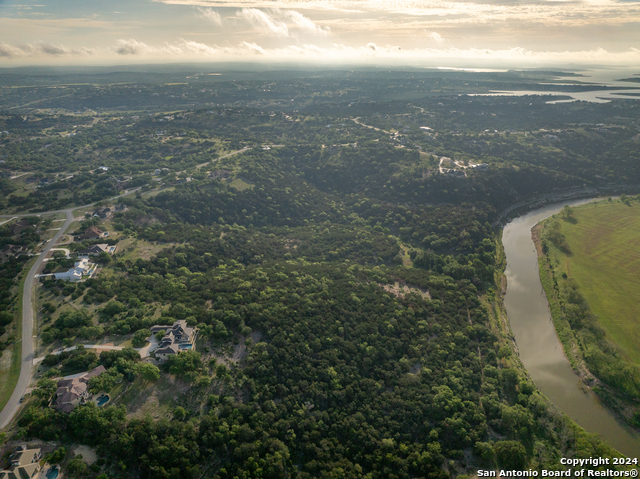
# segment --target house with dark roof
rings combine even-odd
[[[81,239],[94,239],[104,237],[105,233],[97,227],[93,226],[86,229],[79,237]]]
[[[42,456],[41,449],[38,448],[30,449],[23,445],[18,447],[15,453],[10,456],[10,469],[0,471],[0,479],[30,479],[37,476],[41,468],[38,462]]]
[[[98,245],[93,245],[86,249],[78,252],[78,258],[83,258],[87,259],[91,256],[98,256],[100,253],[105,252],[110,254],[114,254],[116,250],[117,246],[114,246],[106,244],[96,244]]]
[[[111,211],[111,208],[107,207],[103,207],[105,208],[99,208],[94,211],[92,215],[94,217],[99,217],[104,219],[108,216]]]
[[[230,178],[231,174],[231,171],[227,170],[219,169],[218,170],[214,170],[209,173],[208,177],[212,179],[220,178],[222,179],[226,179]]]
[[[91,395],[88,389],[88,383],[90,379],[99,375],[107,370],[102,366],[98,366],[92,370],[74,378],[58,380],[58,387],[56,391],[56,397],[52,406],[60,412],[69,413],[77,406],[86,402]]]
[[[165,334],[161,340],[158,347],[155,351],[155,357],[161,361],[165,361],[175,355],[186,350],[195,349],[195,341],[198,333],[198,329],[187,326],[186,320],[178,320],[172,326],[164,325],[155,325],[149,330],[154,334],[165,330]]]

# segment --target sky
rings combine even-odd
[[[387,65],[483,67],[532,67],[597,65],[640,66],[640,1],[610,0],[185,0],[0,0],[0,67],[31,65],[104,65],[233,61],[270,63],[293,62],[303,64]]]

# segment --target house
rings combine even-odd
[[[105,252],[110,254],[114,254],[117,247],[106,244],[97,244],[79,252],[78,253],[78,258],[87,259],[91,256],[97,256],[101,254],[99,253]]]
[[[10,456],[10,462],[11,466],[25,466],[25,465],[37,462],[41,459],[42,455],[41,453],[41,449],[29,449],[25,446],[19,446],[14,454]]]
[[[70,413],[77,405],[85,403],[90,396],[88,385],[90,379],[99,375],[107,370],[103,366],[98,366],[92,370],[72,379],[63,379],[58,382],[58,388],[56,391],[56,397],[52,406],[59,411],[66,413]]]
[[[99,217],[105,219],[108,215],[112,208],[106,207],[103,208],[99,208],[94,211],[92,215],[94,217]]]
[[[164,325],[155,325],[149,330],[154,334],[165,330],[165,334],[161,340],[158,347],[155,351],[156,358],[164,362],[171,357],[185,350],[195,349],[195,341],[198,333],[198,329],[189,327],[185,320],[178,320],[172,326]]]
[[[104,232],[98,228],[94,226],[95,227],[90,227],[85,230],[84,233],[79,236],[80,239],[94,239],[99,238],[105,236]]]
[[[231,171],[220,169],[216,170],[214,170],[209,173],[209,178],[214,179],[218,178],[225,179],[229,179],[231,175]]]
[[[115,211],[118,212],[122,212],[126,210],[126,205],[123,203],[122,203],[115,206]]]
[[[85,258],[81,259],[81,260],[74,263],[74,267],[65,272],[58,273],[54,273],[55,279],[60,279],[65,281],[76,282],[80,281],[84,276],[89,276],[92,272],[95,265],[91,263]]]
[[[15,453],[10,456],[10,469],[0,471],[0,479],[30,479],[37,476],[41,468],[38,462],[42,456],[41,449],[28,449],[25,445],[19,446]]]

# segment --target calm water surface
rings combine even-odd
[[[584,86],[592,85],[608,87],[612,90],[588,90],[577,92],[547,91],[528,91],[524,90],[504,91],[493,91],[491,93],[473,94],[469,96],[510,96],[545,95],[571,97],[567,100],[547,101],[551,104],[578,101],[585,101],[597,103],[605,103],[615,99],[640,100],[640,84],[632,82],[621,82],[620,79],[638,77],[639,70],[626,68],[603,68],[599,69],[577,71],[582,76],[559,77],[558,80],[565,80],[578,81]],[[624,88],[618,91],[613,88]],[[549,82],[540,84],[549,85]]]
[[[590,200],[574,200],[545,206],[513,220],[503,230],[503,240],[507,263],[505,274],[508,282],[505,304],[508,316],[520,353],[520,358],[539,389],[560,409],[590,433],[596,433],[627,457],[640,457],[640,436],[615,418],[608,410],[603,407],[593,393],[585,394],[582,389],[580,379],[573,371],[564,355],[553,325],[547,301],[539,278],[537,256],[531,236],[531,228],[543,219],[560,211],[565,204],[574,205],[585,203]]]

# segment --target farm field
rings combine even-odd
[[[632,201],[629,205],[619,202],[598,202],[573,209],[573,221],[560,221],[562,230],[571,253],[567,255],[554,251],[556,258],[559,262],[558,271],[566,273],[568,277],[575,280],[590,309],[610,339],[620,347],[630,360],[640,365],[640,305],[637,300],[640,296],[640,204]]]

